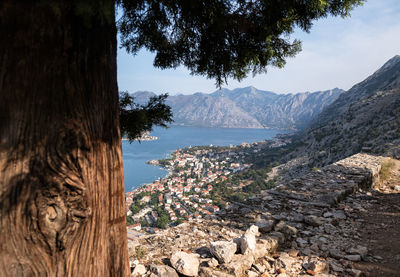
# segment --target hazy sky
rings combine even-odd
[[[239,83],[234,80],[228,80],[228,85],[222,86],[231,89],[239,87],[253,86],[259,89],[273,91],[279,93],[289,93],[309,91],[325,90],[338,87],[346,90],[370,75],[392,57],[400,54],[400,0],[368,0],[364,5],[353,10],[351,17],[344,18],[338,17],[330,17],[316,21],[309,34],[297,30],[290,38],[299,38],[302,42],[302,51],[295,57],[288,60],[286,66],[282,69],[270,67],[267,73],[255,77],[251,76]],[[143,50],[135,57],[126,53],[124,49],[119,49],[118,56],[118,78],[119,90],[126,90],[133,92],[140,90],[152,91],[156,93],[185,94],[191,94],[195,92],[204,92],[208,93],[216,90],[215,81],[201,76],[191,76],[183,66],[175,70],[161,70],[153,67],[154,54]]]

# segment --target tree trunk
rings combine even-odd
[[[125,218],[122,157],[118,115],[119,111],[116,72],[116,33],[114,9],[114,1],[29,1],[7,0],[0,3],[0,227],[0,276],[129,276]]]

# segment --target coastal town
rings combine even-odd
[[[222,147],[212,146],[198,146],[175,150],[167,159],[147,161],[151,165],[164,167],[169,172],[166,177],[144,185],[126,194],[126,205],[128,232],[136,233],[154,233],[169,226],[174,226],[192,219],[205,217],[217,212],[221,209],[229,207],[231,201],[240,201],[251,191],[248,187],[266,188],[272,185],[270,181],[265,183],[267,170],[260,172],[251,170],[252,164],[248,162],[248,157],[262,149],[282,146],[290,141],[277,137],[272,140],[252,143],[243,143],[237,146]]]

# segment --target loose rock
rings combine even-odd
[[[138,264],[134,269],[131,275],[133,277],[143,276],[147,271],[144,265],[140,264]]]
[[[189,254],[182,251],[178,251],[178,252],[173,253],[170,260],[172,266],[180,273],[189,276],[197,276],[198,274],[199,265],[199,261],[197,257],[193,254]]]
[[[151,267],[150,265],[150,270],[155,276],[160,277],[178,277],[178,275],[174,269],[166,265],[152,265]]]
[[[252,252],[255,250],[256,246],[256,235],[258,235],[258,227],[254,225],[252,225],[242,236],[239,241],[240,243],[241,254],[247,254],[248,252]]]
[[[313,215],[309,215],[304,218],[304,221],[311,226],[316,227],[317,227],[323,224],[323,223],[322,219],[318,217]]]
[[[361,261],[361,256],[359,255],[346,255],[344,258],[350,261],[356,262]]]
[[[233,256],[237,250],[237,246],[236,243],[232,242],[224,241],[218,241],[214,242],[210,242],[210,250],[211,254],[215,256],[217,258],[220,263],[227,263],[231,261]]]

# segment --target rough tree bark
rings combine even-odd
[[[129,276],[125,221],[123,175],[121,145],[118,120],[118,93],[116,75],[116,31],[114,13],[114,1],[23,1],[8,0],[0,2],[0,230],[0,276]]]

